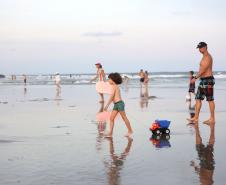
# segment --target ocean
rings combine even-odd
[[[152,72],[154,73],[149,73],[150,82],[152,86],[163,87],[171,86],[171,85],[179,87],[183,87],[187,86],[189,75],[188,77],[188,72]],[[86,85],[91,84],[96,82],[90,82],[90,80],[96,75],[94,74],[61,74],[61,84],[64,85],[79,85],[83,84]],[[27,84],[30,85],[54,85],[54,73],[53,75],[49,74],[37,74],[39,75],[33,74],[31,75],[27,74]],[[23,85],[23,76],[21,75],[16,75],[16,80],[12,80],[12,79],[11,75],[6,75],[5,78],[0,78],[0,85]],[[139,80],[137,79],[141,78],[136,74],[138,73],[121,73],[122,77],[128,77],[129,81],[128,85],[131,86],[135,86],[133,87],[139,86]],[[214,76],[217,81],[222,83],[226,81],[226,72],[224,71],[214,72]]]

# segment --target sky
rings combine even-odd
[[[128,0],[19,0],[0,0],[0,74],[14,74],[27,73],[32,74],[53,73],[57,71],[61,73],[88,73],[95,72],[95,68],[94,64],[98,62],[102,63],[106,72],[134,72],[144,69],[151,72],[160,71],[181,71],[198,70],[201,55],[196,48],[198,42],[203,41],[207,42],[209,50],[214,59],[214,70],[219,71],[226,71],[226,23],[226,1],[222,0]]]

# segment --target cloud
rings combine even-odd
[[[118,31],[114,32],[89,32],[82,34],[82,36],[89,37],[115,37],[122,36],[123,33],[121,32],[116,32]]]

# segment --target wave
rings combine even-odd
[[[226,79],[226,74],[218,74],[213,76],[216,78],[217,79]]]
[[[62,74],[61,76],[61,80],[62,84],[68,85],[73,84],[91,84],[93,83],[89,81],[95,77],[95,74],[71,74],[73,75],[67,74]],[[155,73],[150,73],[149,76],[153,81],[157,81],[164,82],[171,81],[179,79],[187,80],[189,78],[187,72],[183,72],[171,73],[167,72],[163,73],[157,72]],[[55,83],[54,80],[54,75],[42,74],[44,75],[27,75],[27,83],[31,85],[52,85]],[[12,80],[10,75],[4,77],[6,78],[0,78],[0,84],[13,85],[11,84],[17,85],[15,84],[19,85],[23,84],[23,77],[22,75],[18,75],[16,76],[16,80]],[[130,79],[130,81],[134,82],[139,82],[139,78],[138,74],[134,73],[121,73],[122,77],[126,77]],[[216,72],[213,76],[217,79],[222,80],[226,79],[226,72]],[[108,75],[107,73],[106,76]]]

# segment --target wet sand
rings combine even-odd
[[[149,96],[157,96],[149,99],[140,94],[140,88],[123,88],[122,92],[126,105],[126,110],[134,131],[133,140],[125,138],[126,128],[120,117],[116,120],[113,139],[107,139],[103,137],[103,132],[108,125],[104,123],[98,124],[95,116],[101,108],[94,85],[80,85],[72,86],[68,85],[62,86],[62,94],[57,94],[54,86],[32,86],[19,86],[1,86],[0,101],[8,103],[0,103],[0,165],[0,184],[8,185],[21,184],[25,185],[58,184],[76,185],[91,184],[105,185],[128,184],[167,184],[189,185],[196,184],[224,184],[226,179],[224,174],[226,167],[224,160],[226,155],[225,143],[226,117],[226,109],[224,101],[224,89],[217,89],[215,94],[216,98],[216,125],[214,130],[200,122],[208,118],[208,107],[206,101],[201,113],[199,128],[187,124],[186,118],[190,116],[188,105],[185,101],[185,97],[187,89],[183,88],[162,87],[150,89]],[[149,128],[154,119],[166,119],[171,120],[170,130],[171,130],[170,138],[153,138]],[[208,146],[209,138],[213,138],[214,132],[216,140],[213,146]]]

